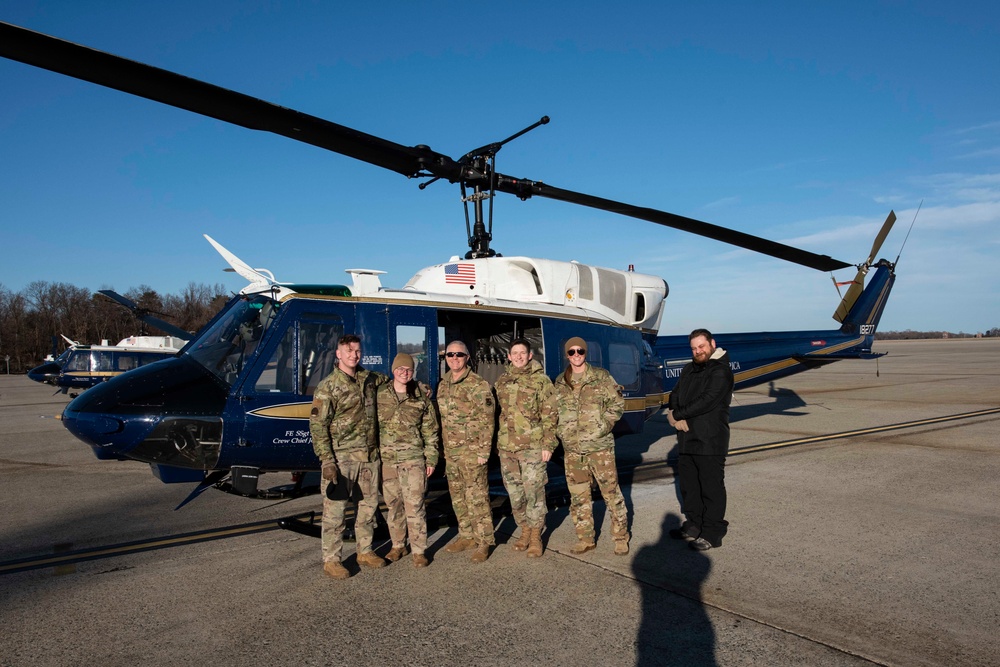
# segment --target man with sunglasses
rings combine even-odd
[[[498,439],[498,449],[503,479],[510,500],[513,517],[521,530],[519,538],[513,545],[515,550],[526,551],[529,558],[540,557],[543,553],[542,535],[547,510],[545,492],[547,478],[547,465],[557,444],[555,431],[557,416],[552,383],[539,362],[533,359],[530,343],[524,339],[516,339],[511,344],[508,357],[511,364],[495,384],[495,391],[500,411]]]
[[[449,553],[456,553],[475,548],[470,560],[478,564],[486,561],[495,542],[487,479],[487,464],[491,451],[495,425],[495,404],[489,383],[471,370],[469,350],[464,342],[456,340],[448,344],[445,355],[448,372],[443,375],[437,390],[437,399],[441,422],[447,478],[451,500],[458,524],[458,538],[444,549]]]
[[[609,511],[615,555],[626,555],[630,551],[626,504],[619,486],[612,429],[623,413],[624,405],[621,389],[608,371],[586,363],[587,344],[581,337],[572,337],[564,344],[568,362],[565,372],[557,378],[554,385],[559,407],[557,433],[564,449],[566,478],[571,500],[570,513],[579,541],[570,551],[578,555],[595,548],[596,541],[591,492],[592,481],[596,481]]]

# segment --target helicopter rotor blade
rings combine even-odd
[[[896,220],[895,212],[891,210],[877,236],[873,244],[870,254],[864,263],[858,266],[858,271],[833,316],[836,321],[843,322],[863,291],[865,278],[875,257]]]
[[[0,55],[11,59],[251,129],[267,131],[320,147],[409,176],[419,173],[424,163],[444,166],[453,161],[424,147],[411,148],[297,111],[165,70],[0,21]],[[455,162],[451,171],[458,175],[461,167]]]
[[[186,341],[192,339],[192,334],[180,328],[150,314],[133,302],[125,297],[111,290],[99,290],[98,293],[118,303],[133,312],[136,317],[142,321],[160,330],[169,335]]]
[[[524,198],[539,196],[607,211],[647,221],[716,240],[822,271],[830,271],[852,266],[852,264],[745,233],[683,216],[649,208],[637,206],[550,186],[540,182],[513,178],[497,174],[497,189]]]
[[[248,128],[270,132],[332,151],[411,177],[422,175],[470,184],[487,185],[496,178],[496,190],[525,198],[539,196],[633,217],[709,238],[823,271],[845,268],[851,264],[717,225],[654,209],[636,206],[549,186],[544,183],[484,172],[472,165],[451,158],[422,145],[408,147],[300,112],[165,70],[6,23],[0,21],[0,56],[132,94]]]
[[[869,265],[871,264],[880,249],[892,227],[896,219],[895,212],[891,210],[874,242],[870,253],[864,264]]]

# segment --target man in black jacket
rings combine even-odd
[[[682,509],[686,519],[680,528],[671,531],[671,536],[680,539],[692,539],[691,548],[701,551],[720,547],[728,525],[725,519],[726,493],[724,482],[724,467],[729,445],[729,410],[734,384],[734,378],[726,351],[717,347],[712,334],[704,329],[696,329],[689,336],[693,360],[684,367],[676,385],[669,397],[668,420],[677,431],[679,451],[677,477],[681,495]]]

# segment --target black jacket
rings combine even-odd
[[[730,433],[729,428],[729,411],[734,383],[734,378],[726,351],[718,347],[712,357],[705,364],[688,363],[683,369],[676,385],[670,395],[668,404],[675,420],[687,420],[689,432],[678,431],[679,452],[683,454],[706,455],[724,455],[728,453]]]

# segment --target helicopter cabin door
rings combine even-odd
[[[386,372],[391,373],[391,364],[397,353],[406,353],[412,355],[414,362],[414,379],[435,389],[440,378],[438,364],[439,356],[443,356],[443,343],[438,340],[437,315],[435,309],[426,307],[394,307],[389,310],[388,321],[389,356],[386,362]]]
[[[260,468],[267,468],[272,460],[281,462],[286,470],[290,462],[307,469],[316,467],[316,458],[312,448],[309,424],[312,396],[319,382],[335,369],[337,340],[353,327],[353,309],[341,308],[337,312],[314,310],[292,300],[284,306],[284,316],[277,323],[253,369],[242,385],[238,399],[242,404],[245,416],[241,458]]]

